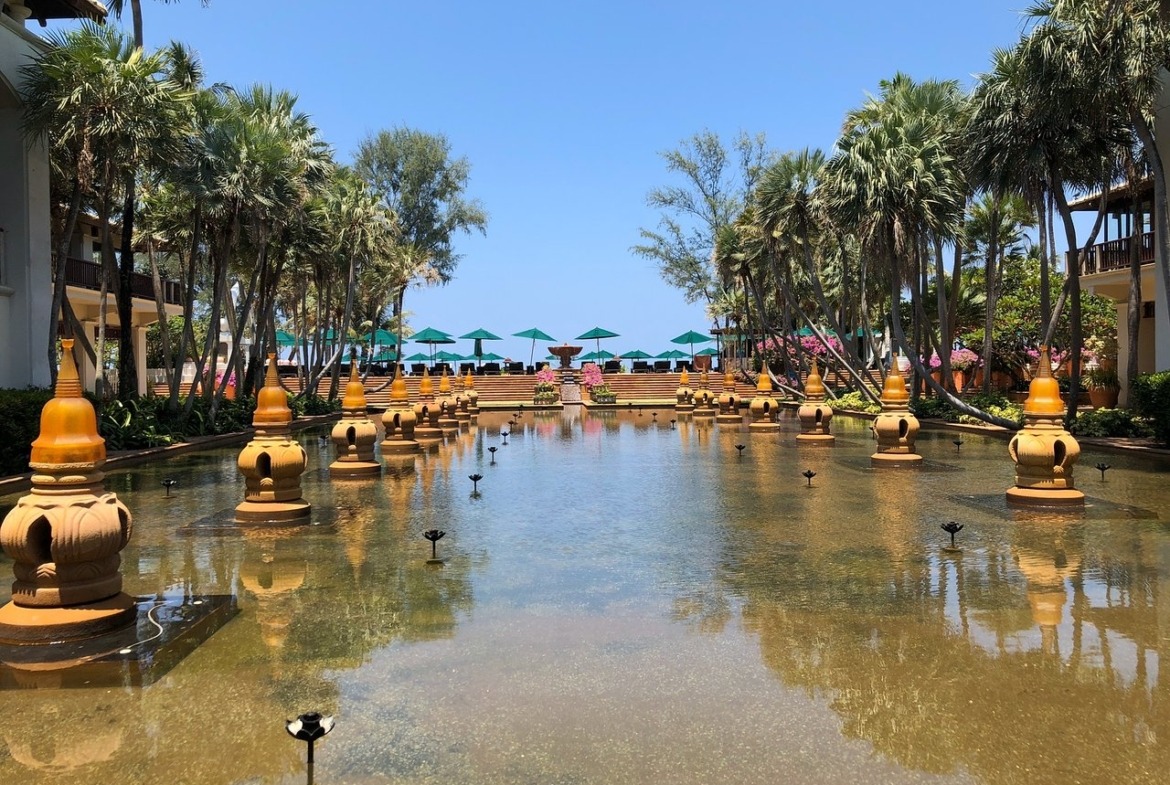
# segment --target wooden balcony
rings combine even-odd
[[[100,292],[102,275],[101,264],[71,257],[66,260],[66,281],[67,285]],[[154,290],[151,277],[141,273],[134,273],[132,283],[132,296],[154,302]],[[182,305],[182,287],[178,282],[162,279],[162,285],[165,303],[173,305]]]
[[[1126,237],[1098,244],[1089,249],[1081,259],[1081,274],[1086,275],[1128,269],[1130,262],[1130,238]],[[1152,263],[1155,259],[1153,232],[1146,232],[1140,236],[1141,245],[1139,254],[1141,265]]]

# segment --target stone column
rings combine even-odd
[[[922,456],[916,454],[915,439],[920,426],[918,420],[908,409],[909,396],[904,378],[899,369],[899,356],[894,353],[889,371],[884,382],[881,399],[882,409],[873,426],[878,444],[877,452],[871,455],[871,463],[875,466],[895,466],[916,465],[922,461]]]

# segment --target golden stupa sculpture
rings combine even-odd
[[[826,391],[815,356],[804,386],[805,398],[799,407],[797,415],[800,422],[801,432],[796,436],[797,441],[814,444],[832,444],[836,437],[830,433],[830,422],[833,416],[833,409],[826,401]]]
[[[474,377],[469,369],[463,379],[464,391],[461,405],[466,411],[469,416],[470,423],[477,423],[479,412],[478,401],[479,395],[474,385]]]
[[[0,525],[0,545],[13,562],[14,579],[10,602],[0,608],[0,642],[22,644],[49,643],[93,637],[133,623],[137,616],[135,599],[122,591],[120,552],[130,540],[133,516],[117,496],[104,490],[102,467],[106,460],[105,440],[98,434],[96,411],[84,396],[72,353],[73,339],[64,339],[55,396],[41,410],[39,437],[33,442],[29,464],[32,472],[30,493],[21,497]]]
[[[459,431],[459,424],[456,414],[458,403],[446,367],[444,366],[439,386],[438,395],[436,402],[439,412],[438,423],[441,430],[445,435]]]
[[[729,366],[723,375],[723,386],[721,394],[717,398],[719,413],[716,417],[716,422],[727,424],[737,424],[743,421],[740,409],[740,399],[736,392],[736,384],[734,375]]]
[[[693,396],[694,406],[693,415],[702,418],[708,418],[716,416],[715,396],[709,387],[709,377],[707,369],[703,369],[700,373],[699,387],[695,388]]]
[[[307,464],[307,456],[300,444],[291,437],[292,413],[287,402],[287,394],[281,386],[277,375],[275,353],[270,353],[264,388],[258,392],[256,409],[253,417],[254,437],[242,450],[236,463],[245,478],[246,490],[245,501],[236,507],[236,519],[243,523],[293,523],[308,522],[312,507],[302,496],[300,480]]]
[[[1024,506],[1080,506],[1084,504],[1084,493],[1074,488],[1073,467],[1080,455],[1079,443],[1064,427],[1065,406],[1060,394],[1058,381],[1053,377],[1048,347],[1041,347],[1038,373],[1029,384],[1029,392],[1023,407],[1025,422],[1023,428],[1014,435],[1009,444],[1009,454],[1016,465],[1016,484],[1005,492],[1009,503]]]
[[[693,412],[695,408],[694,399],[694,391],[689,385],[689,374],[685,366],[680,374],[679,385],[676,391],[676,404],[675,409],[678,414],[689,414]]]
[[[778,412],[778,402],[772,394],[773,385],[766,367],[761,369],[756,389],[757,393],[752,399],[749,406],[751,420],[749,431],[757,433],[770,433],[780,431],[780,426],[777,420]]]
[[[442,440],[443,433],[439,424],[440,408],[434,396],[433,381],[430,376],[429,370],[424,368],[424,373],[420,380],[418,398],[413,408],[416,420],[415,433],[415,439],[422,445],[433,444]]]
[[[374,452],[377,435],[377,425],[368,418],[364,385],[359,376],[356,362],[351,362],[351,373],[342,402],[342,417],[332,429],[331,436],[338,458],[328,467],[331,477],[358,477],[379,474],[382,467]]]
[[[385,434],[380,446],[384,459],[388,459],[392,456],[411,456],[420,451],[420,446],[414,437],[417,421],[414,411],[410,403],[406,384],[401,365],[396,365],[395,375],[391,383],[389,404],[383,414],[382,419]]]
[[[459,379],[461,389],[457,391],[455,398],[456,404],[454,415],[461,429],[468,429],[471,423],[470,407],[469,403],[467,381],[470,376],[470,368],[463,377]]]
[[[882,410],[875,420],[873,427],[877,440],[877,450],[871,457],[872,465],[883,466],[915,465],[922,461],[922,456],[915,452],[915,439],[920,427],[918,420],[909,410],[909,396],[904,378],[898,368],[898,353],[893,353],[890,369],[884,381],[881,399]]]

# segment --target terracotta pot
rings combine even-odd
[[[227,400],[236,400],[236,389],[235,385],[230,384],[225,388],[224,397]]]
[[[965,375],[964,371],[958,370],[952,370],[952,379],[956,392],[961,392],[965,385]]]
[[[1111,387],[1104,387],[1100,388],[1090,388],[1088,391],[1089,398],[1094,409],[1109,408],[1116,408],[1119,396],[1119,389]]]

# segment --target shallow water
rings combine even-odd
[[[134,538],[122,555],[126,591],[182,605],[204,595],[232,595],[241,612],[151,684],[0,691],[0,783],[297,783],[305,781],[304,746],[288,738],[282,721],[311,708],[337,715],[337,730],[317,746],[315,778],[318,783],[968,783],[1164,782],[1170,767],[1170,675],[1159,664],[1170,648],[1170,537],[1166,464],[1146,457],[1083,454],[1076,477],[1090,498],[1085,515],[1017,515],[1001,502],[1014,474],[1002,440],[939,431],[920,434],[923,469],[872,470],[867,423],[837,418],[835,447],[797,447],[791,412],[776,436],[724,426],[678,423],[666,408],[657,417],[632,412],[524,414],[505,447],[498,434],[510,414],[482,414],[480,426],[418,459],[413,473],[331,485],[325,471],[333,449],[312,431],[299,435],[311,458],[303,486],[319,525],[288,530],[243,529],[227,522],[244,489],[231,448],[110,474],[106,483],[134,512]],[[427,566],[429,528],[443,528],[442,567]],[[0,601],[7,601],[11,562],[0,556]],[[939,523],[964,522],[955,552]],[[1103,483],[1092,465],[1102,460],[1114,465]],[[476,499],[467,474],[484,474]],[[160,479],[180,479],[167,500]],[[817,471],[810,489],[800,472]]]

